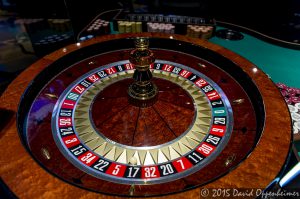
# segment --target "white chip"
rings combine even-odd
[[[293,134],[298,134],[299,132],[300,131],[296,128],[293,128]]]
[[[294,128],[298,129],[299,131],[300,129],[300,121],[296,122],[294,122]]]
[[[297,109],[300,109],[300,103],[296,103],[295,106]]]
[[[298,112],[298,108],[296,108],[296,107],[292,105],[288,105],[288,107],[291,113],[294,113],[292,112],[297,113]]]
[[[300,121],[300,114],[293,112],[291,114],[292,119],[295,121]]]

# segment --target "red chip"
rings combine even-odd
[[[281,94],[285,97],[286,95],[287,97],[289,93],[285,90],[281,90]]]
[[[300,98],[298,97],[292,97],[290,98],[293,103],[299,103],[300,102]]]
[[[276,84],[278,88],[285,90],[288,88],[285,84],[281,83],[278,83]]]
[[[295,93],[296,91],[296,89],[294,88],[289,88],[286,90],[290,93]]]
[[[296,94],[300,95],[298,94],[300,94],[300,89],[295,89]]]
[[[292,104],[292,99],[290,98],[285,98],[286,103],[288,104]]]

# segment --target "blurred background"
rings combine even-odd
[[[295,0],[277,1],[272,2],[256,0],[247,1],[229,0],[225,1],[209,0],[121,0],[98,1],[92,0],[79,1],[69,0],[0,0],[0,93],[4,90],[11,80],[23,70],[39,58],[55,50],[72,43],[94,37],[103,34],[115,34],[119,32],[150,31],[161,31],[162,28],[152,24],[151,27],[146,27],[145,22],[140,28],[140,24],[129,23],[121,24],[117,24],[118,20],[120,21],[129,20],[124,17],[129,13],[144,14],[152,14],[168,16],[182,16],[195,17],[191,20],[210,19],[203,24],[210,23],[210,25],[215,25],[213,20],[231,23],[250,28],[266,35],[290,42],[295,43],[300,43],[300,1]],[[185,27],[194,21],[185,21],[175,26],[167,27],[168,30],[172,29],[170,33],[183,34],[195,37],[195,31],[189,32],[192,27]],[[209,38],[205,36],[201,38]]]

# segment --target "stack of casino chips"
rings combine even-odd
[[[67,45],[73,41],[73,36],[71,32],[68,33],[54,34],[53,35],[45,36],[35,42],[33,42],[33,47],[35,52],[37,56],[43,56],[66,45]]]
[[[93,35],[86,35],[88,36],[83,36],[79,38],[80,41],[84,41],[90,39],[91,39],[95,36]]]
[[[86,30],[86,31],[88,34],[89,35],[98,35],[109,34],[110,32],[110,25],[109,21],[104,20],[100,19],[98,19],[94,21]]]
[[[300,103],[300,89],[291,87],[289,87],[286,85],[282,83],[278,83],[276,84],[277,86],[280,90],[285,99],[285,100],[287,103],[288,104],[295,105],[296,103]]]
[[[17,28],[19,28],[21,32],[26,32],[29,34],[33,34],[41,32],[49,29],[56,32],[68,32],[72,30],[71,26],[71,22],[70,19],[49,19],[47,20],[39,18],[40,19],[19,19],[15,20],[16,29]]]
[[[175,26],[171,24],[167,23],[169,24],[161,23],[154,23],[148,22],[147,25],[147,31],[150,32],[161,32],[174,34],[175,32]]]
[[[294,134],[296,134],[300,133],[300,103],[297,103],[293,105],[288,105],[291,115],[292,119],[293,126],[293,130]]]
[[[137,22],[123,21],[119,21],[117,22],[118,24],[118,32],[121,33],[135,33],[142,32],[142,22]]]
[[[52,43],[59,42],[65,40],[67,40],[71,38],[73,36],[69,33],[64,33],[66,34],[56,34],[48,36],[45,36],[45,37],[41,39],[37,42],[35,43],[42,44]]]
[[[187,28],[187,36],[196,38],[207,39],[211,38],[213,33],[213,27],[211,26],[204,26],[192,25],[188,25]]]
[[[50,28],[51,29],[55,31],[62,32],[68,32],[72,30],[71,23],[70,19],[48,19],[48,23]]]
[[[19,28],[21,32],[28,32],[26,33],[31,34],[40,31],[44,30],[47,26],[47,22],[43,19],[39,18],[41,19],[18,19],[14,21],[14,25],[15,24],[17,28]]]
[[[284,97],[286,102],[287,102],[291,115],[293,124],[293,128],[294,134],[300,133],[300,89],[296,88],[289,87],[286,85],[282,83],[277,83],[277,87],[280,89],[281,93]]]

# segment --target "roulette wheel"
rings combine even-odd
[[[155,196],[195,198],[200,196],[201,188],[264,188],[276,178],[281,176],[290,152],[291,138],[291,122],[287,106],[277,88],[267,76],[253,64],[242,57],[220,46],[204,41],[182,36],[157,33],[108,35],[72,45],[66,47],[46,56],[28,68],[14,80],[1,97],[1,110],[5,110],[9,113],[3,125],[0,143],[4,150],[0,157],[1,165],[1,177],[14,194],[22,198],[44,197],[55,198],[63,196],[67,198],[105,198],[109,195],[126,196]]]

